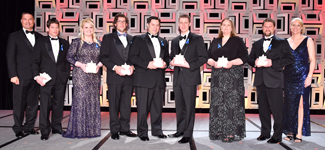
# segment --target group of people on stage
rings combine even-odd
[[[244,101],[245,95],[243,65],[247,63],[256,69],[254,84],[257,90],[257,98],[259,105],[259,114],[262,126],[261,134],[256,140],[264,140],[269,139],[266,143],[277,143],[282,141],[282,133],[286,134],[286,140],[293,140],[297,142],[302,142],[302,135],[310,137],[309,98],[310,86],[315,65],[315,49],[312,39],[303,35],[303,21],[298,18],[293,19],[290,25],[291,37],[285,40],[274,35],[276,27],[275,21],[269,18],[264,20],[262,26],[264,37],[254,43],[250,55],[242,39],[236,35],[236,31],[233,21],[228,18],[222,20],[218,37],[214,39],[207,52],[202,36],[190,32],[191,18],[185,14],[179,16],[178,22],[180,35],[171,40],[171,51],[169,55],[169,43],[163,38],[159,36],[160,24],[160,19],[154,15],[147,18],[147,33],[137,36],[132,36],[127,33],[129,22],[128,18],[123,14],[116,14],[113,22],[116,32],[105,34],[101,42],[96,38],[94,22],[90,19],[83,19],[80,26],[80,37],[73,40],[71,44],[59,37],[60,23],[54,18],[47,21],[48,36],[43,36],[33,30],[34,18],[30,13],[23,13],[21,20],[23,29],[9,35],[7,50],[7,61],[10,80],[13,84],[13,105],[14,121],[13,130],[18,138],[27,134],[40,134],[33,128],[37,117],[38,101],[40,97],[40,112],[39,123],[41,134],[41,140],[48,140],[50,133],[57,133],[68,138],[86,138],[99,137],[101,133],[100,97],[101,67],[105,66],[107,70],[107,76],[111,139],[118,140],[120,135],[131,137],[138,137],[143,141],[149,141],[147,117],[150,112],[151,130],[151,135],[163,139],[168,137],[162,132],[162,107],[166,85],[165,76],[165,69],[169,67],[174,69],[173,88],[175,96],[177,123],[177,129],[175,133],[167,136],[175,138],[182,137],[177,143],[187,143],[192,141],[195,116],[195,104],[197,87],[201,82],[200,67],[207,62],[212,68],[209,138],[213,140],[221,140],[226,143],[246,138]],[[73,65],[72,77],[73,87],[73,98],[69,121],[66,131],[62,130],[61,122],[63,114],[63,106],[66,84],[70,74],[70,64]],[[137,135],[130,130],[131,97],[134,88],[137,102]],[[274,133],[271,139],[271,111],[274,119]],[[95,63],[95,70],[89,72],[90,62]],[[51,122],[48,118],[52,110]],[[23,123],[25,111],[26,122]]]

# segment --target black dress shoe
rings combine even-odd
[[[25,136],[23,135],[25,134],[21,131],[19,131],[19,132],[15,134],[17,138]]]
[[[120,135],[125,135],[129,137],[137,137],[137,134],[133,133],[131,132],[133,131],[128,130],[130,131],[124,132],[120,132]]]
[[[257,138],[258,141],[262,141],[267,139],[271,137],[268,136],[261,135],[258,137]]]
[[[48,140],[50,138],[48,136],[44,136],[42,135],[40,139],[43,140]]]
[[[159,138],[167,138],[167,136],[163,134],[161,134],[156,136]]]
[[[182,144],[190,142],[192,139],[192,137],[183,137],[182,139],[177,142],[181,144]]]
[[[112,133],[111,138],[111,139],[115,140],[119,140],[119,134],[117,133]]]
[[[272,138],[267,141],[267,143],[273,144],[281,142],[281,141],[282,140],[276,139],[272,137]]]
[[[184,135],[183,134],[182,132],[177,132],[173,134],[169,134],[168,137],[176,138]]]
[[[32,130],[25,132],[28,134],[33,134],[34,135],[39,134],[39,132],[34,130],[33,128]]]
[[[140,136],[139,138],[143,141],[149,141],[149,138],[146,136]]]
[[[52,130],[52,134],[61,134],[61,135],[66,133],[66,131],[62,130]]]

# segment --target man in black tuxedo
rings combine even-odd
[[[282,132],[283,112],[282,108],[283,104],[283,90],[284,86],[283,71],[283,67],[292,63],[294,60],[292,55],[288,44],[285,40],[274,35],[275,28],[275,20],[268,18],[263,21],[262,28],[265,37],[255,42],[250,53],[248,63],[252,66],[256,68],[255,76],[254,85],[257,89],[257,98],[259,105],[259,114],[262,126],[261,127],[261,135],[256,139],[260,141],[270,138],[271,126],[271,111],[274,119],[274,126],[273,124],[274,132],[273,137],[266,142],[269,143],[277,143],[282,141]],[[259,63],[260,56],[265,55],[268,58],[264,61],[267,64]]]
[[[21,23],[23,28],[21,30],[11,33],[9,36],[6,54],[8,69],[10,80],[13,84],[13,112],[14,124],[12,128],[16,135],[16,137],[22,137],[24,134],[24,132],[28,134],[38,134],[38,132],[34,130],[34,125],[37,117],[38,105],[39,86],[33,79],[32,72],[30,66],[32,62],[31,59],[35,43],[37,41],[43,36],[37,32],[33,31],[33,27],[35,22],[32,14],[28,13],[22,13]],[[23,126],[24,114],[26,111],[26,115],[25,123]]]
[[[119,139],[119,135],[125,135],[129,137],[134,137],[138,136],[130,131],[130,124],[131,102],[131,98],[133,91],[133,83],[132,76],[134,68],[128,58],[129,49],[132,41],[133,36],[126,33],[129,22],[128,18],[123,14],[116,14],[113,23],[117,32],[112,33],[104,35],[100,53],[101,62],[106,66],[107,70],[108,97],[109,102],[110,120],[110,129],[112,134],[111,137],[113,139]],[[129,65],[126,69],[123,65]],[[126,75],[124,71],[129,71]]]
[[[35,48],[33,52],[33,62],[31,67],[34,78],[40,86],[40,115],[39,119],[41,134],[41,140],[47,140],[52,129],[52,134],[56,133],[63,134],[61,122],[63,115],[63,109],[64,97],[67,81],[70,75],[70,65],[67,60],[66,57],[69,47],[68,41],[58,37],[59,33],[59,22],[54,18],[47,21],[47,27],[49,35],[40,39],[35,45]],[[40,73],[46,73],[52,78],[47,82],[43,82],[47,79],[40,75]],[[51,109],[52,113],[51,123],[50,124],[49,116]]]
[[[173,89],[175,94],[176,111],[177,119],[177,132],[173,134],[169,135],[169,137],[178,137],[183,136],[183,138],[177,142],[180,143],[185,143],[189,142],[192,138],[194,125],[195,115],[195,103],[196,97],[197,85],[201,84],[200,67],[207,62],[208,56],[206,48],[202,36],[189,32],[190,22],[190,18],[187,14],[182,14],[179,19],[179,28],[182,34],[172,40],[171,52],[170,57],[171,60],[170,65],[175,67],[174,68]],[[174,57],[179,54],[183,55],[184,59],[182,63],[176,62]]]
[[[138,114],[137,115],[137,130],[139,138],[143,141],[149,141],[148,134],[148,127],[147,120],[148,112],[150,112],[151,120],[151,132],[153,136],[157,136],[159,138],[167,138],[167,136],[163,134],[162,129],[162,106],[166,84],[165,77],[165,69],[168,64],[168,52],[168,44],[166,40],[158,36],[158,34],[160,27],[160,18],[152,16],[147,19],[148,32],[144,34],[133,38],[133,43],[131,46],[129,54],[129,58],[132,63],[135,67],[133,83],[135,87]]]

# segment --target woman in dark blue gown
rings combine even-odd
[[[283,111],[284,115],[283,128],[283,133],[287,135],[286,140],[295,140],[295,142],[302,142],[302,135],[306,136],[310,136],[310,125],[309,102],[309,98],[310,86],[315,65],[315,52],[314,43],[312,39],[306,36],[302,36],[303,30],[303,21],[299,18],[295,18],[291,21],[290,28],[292,36],[287,40],[291,48],[295,60],[294,64],[286,66],[284,70],[284,86],[285,84],[284,93],[284,107]]]

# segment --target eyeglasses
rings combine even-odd
[[[121,23],[126,23],[126,21],[117,20],[119,21],[116,22]]]

